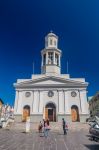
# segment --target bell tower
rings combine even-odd
[[[53,74],[51,75],[56,74],[60,74],[61,72],[61,61],[60,63],[61,57],[61,51],[62,50],[58,49],[58,36],[51,32],[45,37],[45,47],[41,52],[42,57],[41,72],[42,74],[46,74],[50,75]]]

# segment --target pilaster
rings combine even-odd
[[[69,100],[68,91],[64,91],[65,97],[65,114],[70,114],[69,104]]]
[[[38,97],[40,98],[39,101],[39,113],[43,113],[43,104],[44,106],[43,101],[44,103],[43,96],[43,91],[39,91],[40,96]]]
[[[19,95],[19,91],[16,90],[15,102],[14,107],[14,111],[16,114],[18,107],[18,103]]]
[[[48,52],[46,52],[46,64],[48,64]]]
[[[38,109],[39,99],[39,91],[34,91],[34,102],[33,109],[33,113],[38,113]]]
[[[81,105],[82,114],[88,114],[89,112],[88,113],[88,108],[87,99],[86,90],[80,90],[79,93],[80,91],[79,95],[80,93]]]
[[[64,114],[64,102],[63,91],[58,91],[59,93],[59,114]]]

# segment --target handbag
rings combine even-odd
[[[67,131],[68,129],[68,125],[66,123],[65,128]]]
[[[50,126],[47,126],[47,129],[50,130],[51,129]]]

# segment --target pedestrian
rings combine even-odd
[[[62,123],[64,135],[66,135],[67,134],[66,129],[66,122],[64,118],[62,118]]]
[[[42,131],[42,127],[43,127],[41,120],[38,127],[39,133],[43,132]]]
[[[45,127],[45,122],[46,122],[44,118],[43,120],[43,127]]]
[[[26,120],[26,133],[30,132],[30,117],[28,116]]]
[[[47,122],[46,120],[48,127],[49,125],[49,119],[48,117]]]
[[[44,134],[44,135],[47,139],[48,135],[48,130],[49,132],[47,121],[45,121]]]

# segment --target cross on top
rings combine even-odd
[[[50,32],[51,33],[53,33],[52,29]]]

